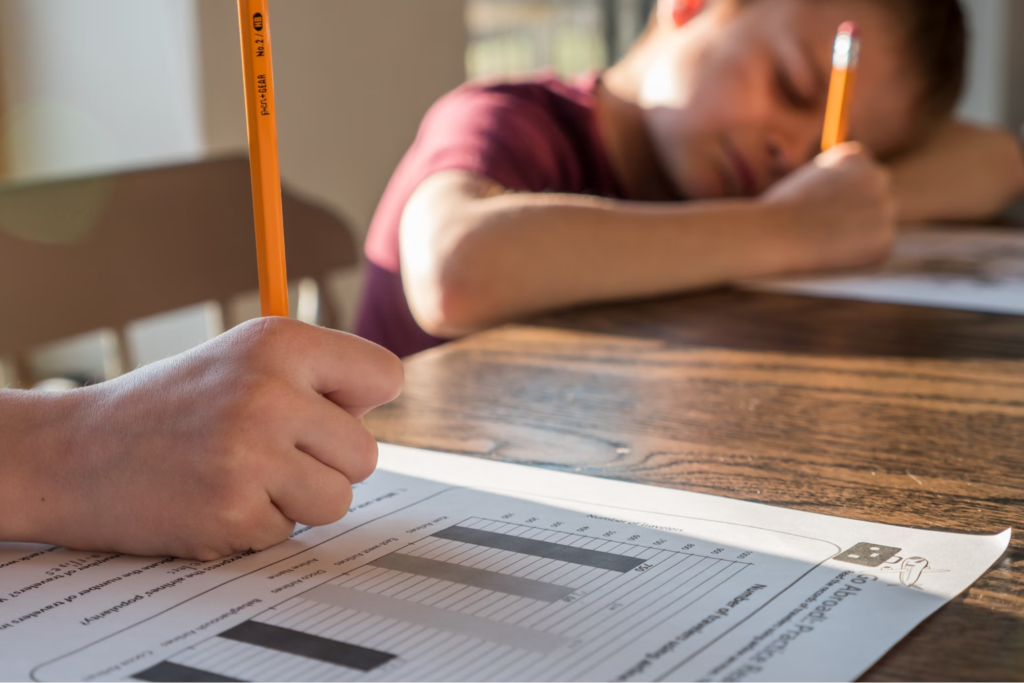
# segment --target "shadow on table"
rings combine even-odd
[[[532,319],[530,324],[553,328],[659,340],[670,346],[704,346],[756,351],[848,356],[879,356],[948,359],[991,359],[1016,360],[1024,358],[1024,317],[865,302],[728,290],[720,290],[692,295],[637,303],[586,308]]]

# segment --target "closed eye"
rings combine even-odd
[[[778,90],[786,102],[792,107],[803,110],[809,110],[814,108],[815,104],[814,99],[800,92],[785,68],[780,66],[776,70],[776,83]]]

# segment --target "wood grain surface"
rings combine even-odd
[[[402,399],[369,415],[368,425],[382,441],[706,493],[844,517],[937,530],[990,534],[1024,527],[1024,318],[759,294],[718,292],[689,298],[578,311],[488,332],[416,356],[407,361],[407,387]],[[865,680],[1024,680],[1024,537],[1016,532],[1009,552],[979,582],[923,624],[868,673]]]

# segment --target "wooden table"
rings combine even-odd
[[[724,291],[686,298],[578,311],[490,331],[414,357],[407,362],[407,388],[401,400],[370,415],[370,427],[382,441],[719,495],[826,514],[938,530],[992,534],[1024,523],[1024,318],[808,298]],[[1008,553],[978,583],[922,625],[867,674],[867,680],[1024,680],[1024,536],[1017,532]]]

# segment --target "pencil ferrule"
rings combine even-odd
[[[859,60],[860,46],[859,40],[851,34],[847,33],[840,33],[837,37],[834,45],[833,60],[833,64],[834,68],[846,70],[857,66]]]

